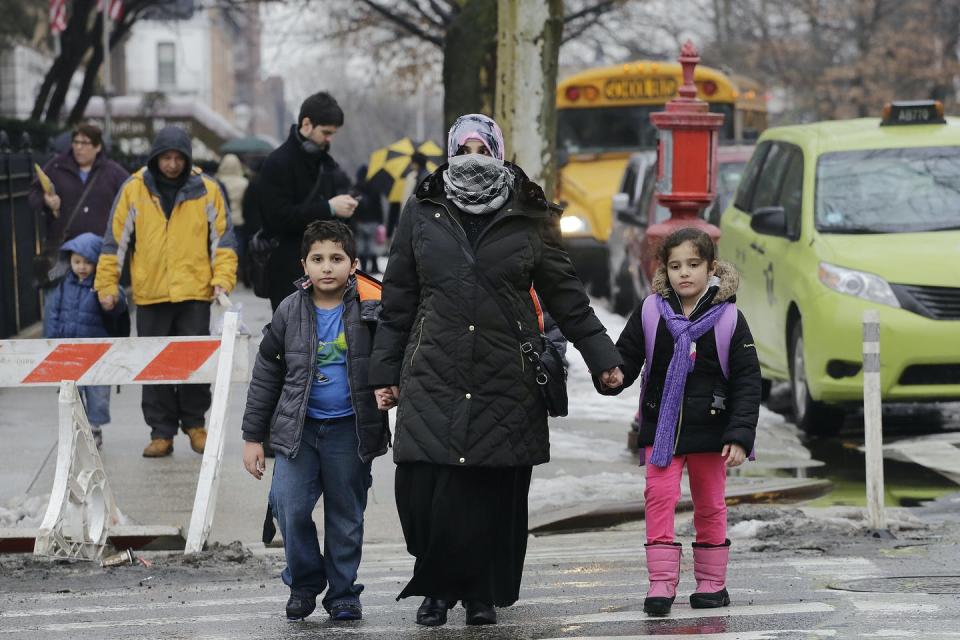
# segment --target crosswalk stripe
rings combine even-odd
[[[789,630],[750,631],[711,633],[708,636],[710,640],[775,640],[786,637],[791,638],[795,637],[814,638],[831,638],[837,636],[837,631],[828,629],[807,630],[791,629]],[[652,636],[646,635],[620,635],[616,636],[576,636],[576,640],[647,640]],[[691,635],[656,634],[657,640],[689,640]],[[542,640],[570,640],[570,636],[562,638],[547,638]]]
[[[675,609],[668,615],[657,619],[682,619],[720,617],[756,616],[769,615],[786,615],[806,613],[822,613],[834,611],[834,606],[825,603],[813,602],[805,603],[786,603],[774,605],[753,605],[733,606],[716,609],[687,609],[683,608]],[[568,624],[634,622],[649,620],[649,616],[642,611],[632,611],[626,611],[579,615],[564,620]]]

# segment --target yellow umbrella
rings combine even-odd
[[[432,172],[441,164],[444,158],[443,150],[433,141],[428,140],[417,145],[409,137],[405,137],[385,147],[378,149],[371,153],[368,164],[367,181],[376,188],[386,195],[390,202],[400,202],[403,196],[404,184],[404,175],[410,164],[412,155],[416,152],[422,153],[427,159],[427,169]]]

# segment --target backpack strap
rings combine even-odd
[[[729,356],[732,339],[737,323],[738,317],[737,306],[733,303],[727,303],[725,308],[717,322],[714,328],[718,357],[722,372],[725,377],[728,381],[730,377],[729,366]]]
[[[640,400],[641,408],[644,399],[654,352],[657,331],[659,324],[660,316],[656,301],[657,294],[652,294],[643,300],[641,311],[641,323],[644,336],[644,362],[641,379]]]

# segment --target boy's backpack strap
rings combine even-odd
[[[738,320],[738,314],[736,304],[728,302],[718,321],[714,328],[719,363],[725,379],[729,380],[730,375],[729,368],[729,356],[732,339]]]

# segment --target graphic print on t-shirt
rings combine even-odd
[[[345,334],[342,330],[335,340],[331,342],[318,341],[316,354],[315,375],[315,383],[323,384],[331,380],[323,373],[323,368],[329,365],[345,364],[347,347]]]

